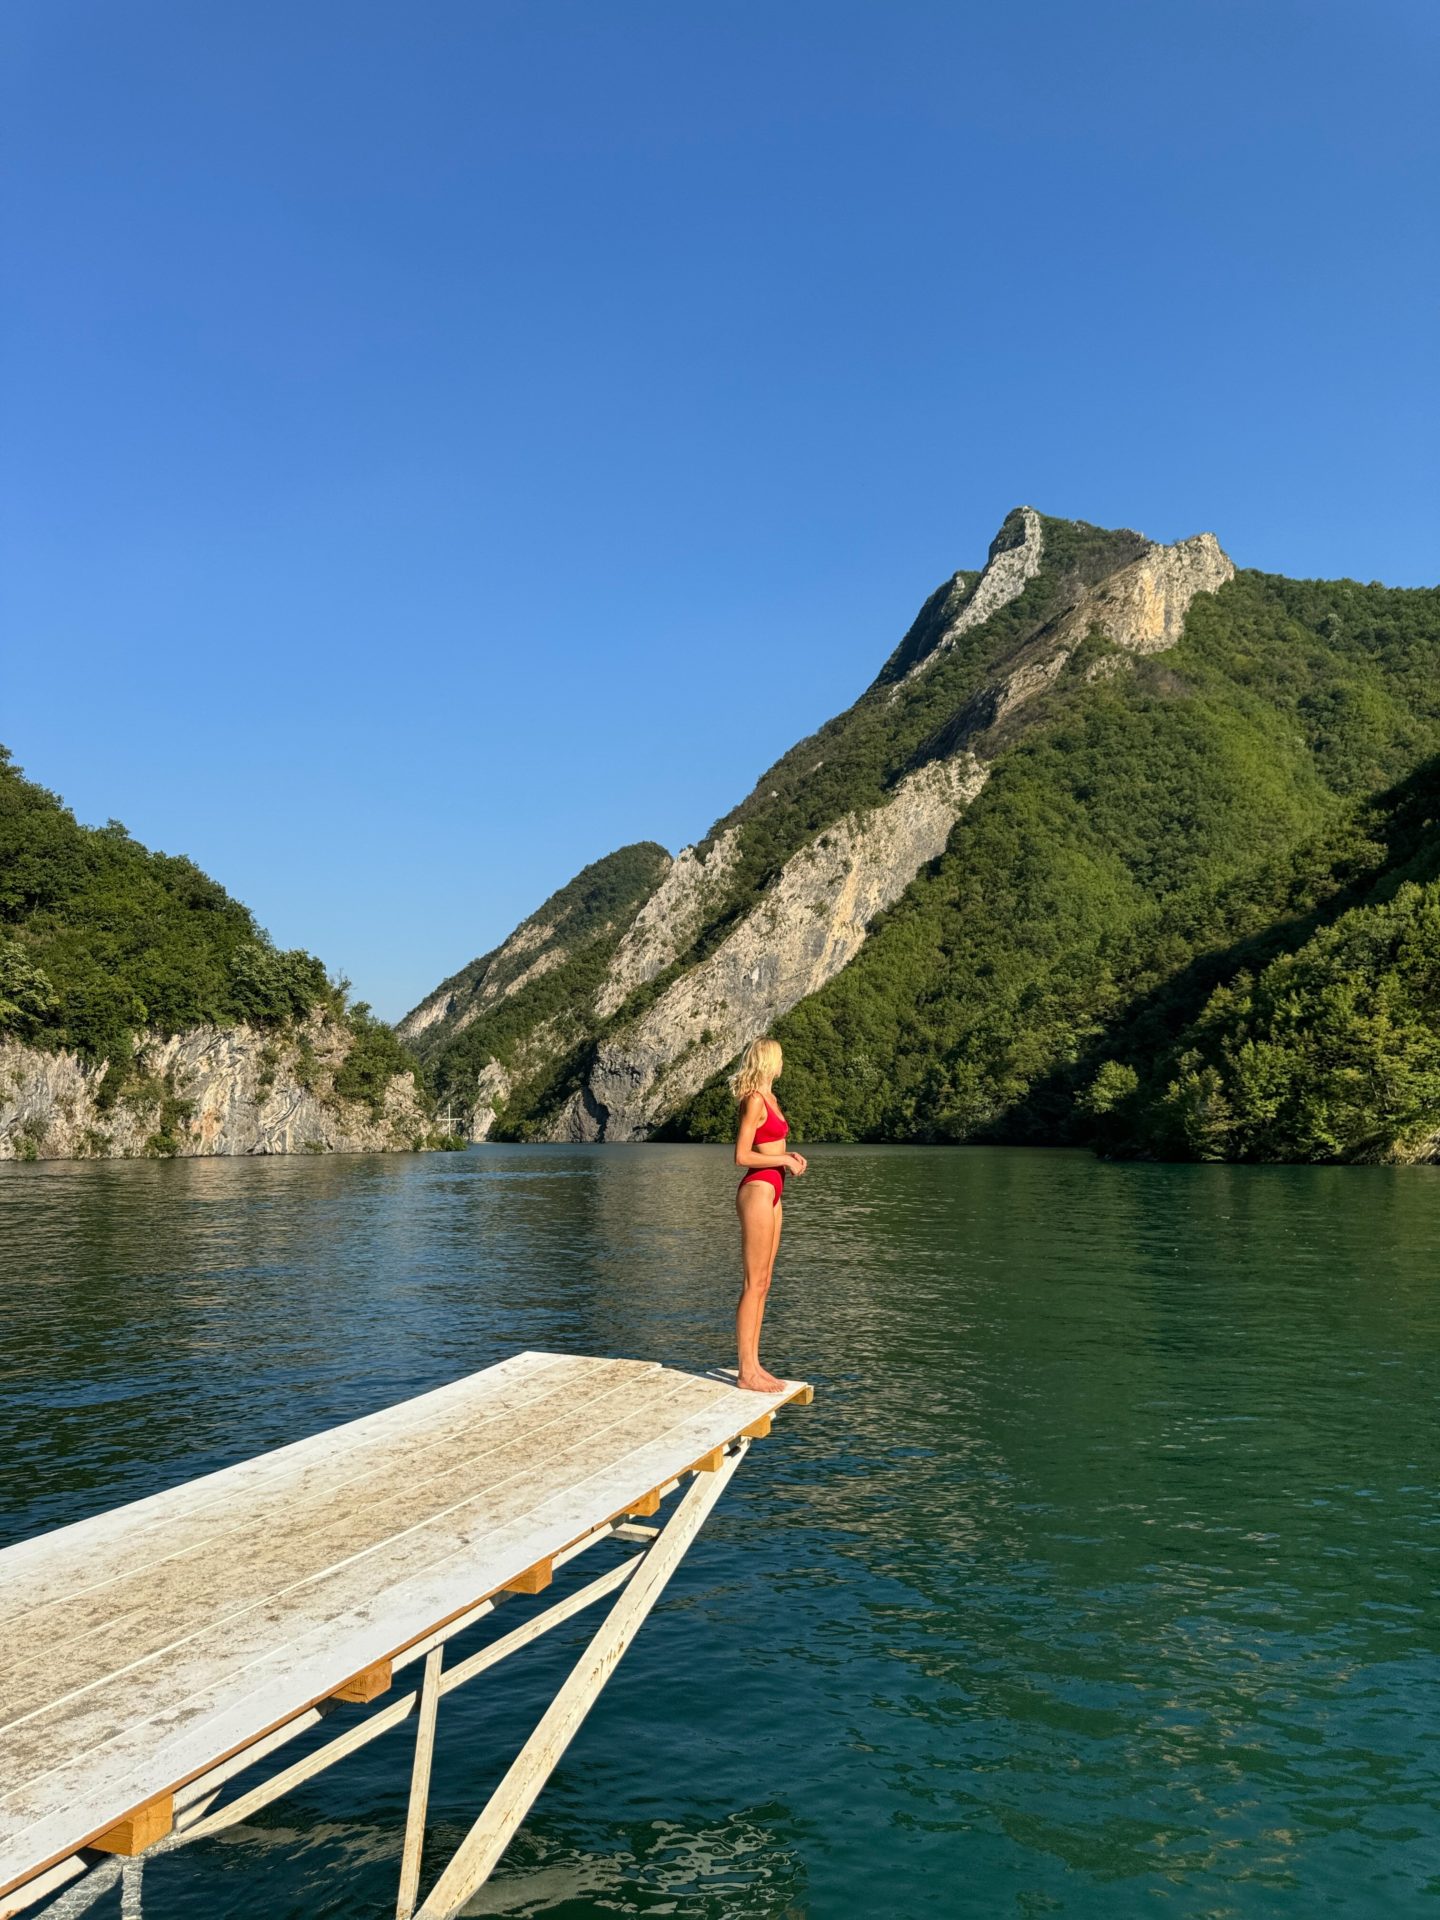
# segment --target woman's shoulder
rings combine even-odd
[[[761,1093],[755,1090],[751,1090],[742,1096],[739,1103],[740,1112],[742,1116],[748,1115],[757,1111],[762,1112],[766,1111],[767,1105],[765,1098]]]

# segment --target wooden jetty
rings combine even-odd
[[[158,1855],[231,1826],[405,1720],[416,1721],[412,1789],[399,1861],[398,1920],[450,1917],[488,1877],[618,1661],[744,1457],[781,1405],[813,1397],[803,1382],[766,1396],[650,1363],[530,1352],[370,1416],[0,1552],[0,1917],[21,1913],[69,1920],[118,1883],[123,1920],[138,1920],[143,1867]],[[609,1595],[619,1596],[467,1836],[420,1901],[425,1822],[437,1709],[443,1696]],[[446,1644],[512,1595],[542,1593],[559,1567],[605,1540],[629,1548],[621,1562],[448,1668]],[[273,1757],[342,1703],[376,1704],[365,1717],[287,1766]],[[664,1524],[645,1524],[678,1492]]]

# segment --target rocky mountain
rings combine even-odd
[[[463,1099],[472,1139],[484,1139],[518,1083],[525,1083],[536,1098],[592,1032],[597,1004],[609,976],[622,936],[673,870],[669,854],[657,843],[637,843],[590,865],[550,898],[495,950],[481,957],[444,982],[397,1025],[397,1034],[423,1060],[443,1063],[442,1082],[449,1097]]]
[[[323,965],[308,953],[277,951],[246,909],[189,861],[148,851],[114,821],[101,830],[82,827],[54,795],[25,779],[0,748],[0,1160],[412,1149],[433,1142],[432,1104],[391,1031],[328,979]]]
[[[0,1159],[187,1157],[218,1155],[421,1150],[434,1141],[431,1105],[409,1071],[385,1074],[373,1100],[345,1087],[355,1037],[342,1017],[323,1007],[284,1028],[198,1026],[172,1036],[145,1031],[134,1036],[126,1081],[115,1090],[108,1060],[89,1060],[69,1049],[47,1051],[0,1035]]]
[[[1174,1125],[1186,1029],[1219,983],[1205,956],[1242,951],[1268,912],[1282,946],[1295,860],[1313,876],[1325,868],[1317,849],[1364,839],[1360,810],[1440,748],[1440,594],[1238,572],[1210,533],[1166,545],[1018,508],[1005,519],[983,566],[942,582],[856,704],[786,754],[702,842],[670,861],[658,848],[626,849],[604,912],[570,941],[551,933],[555,902],[421,1006],[400,1029],[421,1039],[439,1091],[466,1105],[473,1137],[603,1140],[722,1137],[733,1121],[723,1077],[750,1036],[774,1030],[787,1046],[786,1111],[809,1139],[1068,1140],[1134,1151],[1209,1152],[1224,1130]],[[1414,1116],[1372,1126],[1366,1156],[1421,1152]],[[1280,1133],[1259,1145],[1241,1129],[1224,1136],[1236,1151],[1284,1156]],[[564,950],[544,979],[532,975],[536,957]],[[1144,1071],[1131,1059],[1136,1034],[1146,1035]]]

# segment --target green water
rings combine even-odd
[[[526,1914],[1106,1916],[1416,1915],[1440,1912],[1437,1428],[1440,1171],[1111,1167],[1068,1153],[822,1149],[790,1195],[765,1358],[821,1389],[756,1449],[473,1912]],[[728,1157],[706,1148],[494,1149],[459,1156],[16,1167],[0,1169],[3,1539],[22,1537],[386,1404],[527,1346],[647,1355],[692,1367],[725,1359],[736,1260]],[[402,1730],[220,1841],[157,1862],[145,1883],[148,1918],[391,1914],[410,1751]],[[444,1704],[428,1861],[456,1843],[584,1635],[580,1623]]]

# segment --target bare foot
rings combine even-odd
[[[785,1383],[767,1370],[762,1367],[759,1370],[759,1377],[763,1382],[766,1390],[772,1393],[782,1391]]]
[[[743,1372],[737,1377],[737,1387],[746,1390],[769,1393],[775,1390],[771,1376],[761,1371]]]

